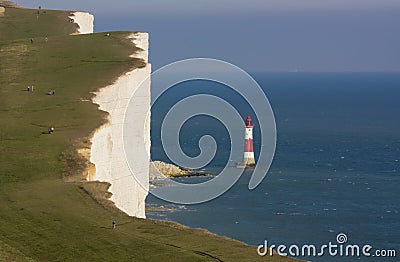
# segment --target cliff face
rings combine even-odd
[[[92,139],[90,162],[94,164],[96,169],[94,176],[90,179],[111,183],[109,190],[112,194],[111,199],[117,207],[129,215],[138,217],[145,218],[145,199],[148,193],[149,160],[148,153],[150,150],[150,122],[148,113],[150,109],[150,80],[151,66],[147,62],[148,52],[148,33],[136,33],[131,35],[133,43],[144,51],[136,53],[132,56],[143,59],[147,63],[146,67],[142,68],[138,68],[122,76],[112,85],[102,89],[97,93],[93,102],[99,105],[99,109],[109,112],[108,123],[100,128],[94,135]],[[147,152],[138,152],[134,160],[134,166],[130,166],[131,170],[126,162],[123,144],[123,122],[130,98],[134,92],[139,92],[140,96],[134,98],[132,102],[135,106],[134,118],[136,124],[130,128],[134,142],[139,148],[143,148],[143,143]],[[139,185],[131,172],[132,171],[136,176],[145,177],[147,181],[145,185]]]
[[[94,166],[94,172],[88,172],[87,179],[91,181],[107,182],[111,184],[109,190],[112,194],[111,199],[119,209],[131,216],[145,218],[145,199],[148,193],[150,138],[150,100],[150,82],[151,66],[148,62],[148,33],[134,33],[129,37],[135,45],[142,50],[131,55],[133,57],[143,59],[147,66],[141,68],[137,68],[120,77],[113,85],[103,88],[97,92],[93,102],[99,105],[99,109],[108,112],[108,123],[99,128],[94,134],[91,140],[90,161]],[[135,107],[134,113],[135,125],[129,128],[132,133],[133,144],[140,148],[144,147],[148,151],[137,155],[133,161],[134,165],[128,166],[125,157],[123,142],[123,126],[126,110],[132,96],[135,92],[141,96],[136,96],[132,102]],[[94,16],[88,13],[76,12],[69,17],[79,26],[77,34],[89,34],[94,32]],[[135,180],[134,175],[141,177],[142,186]]]
[[[0,0],[0,6],[3,7],[19,8],[20,8],[22,7],[17,4],[11,1],[4,1]]]
[[[86,178],[90,181],[97,181],[110,183],[109,190],[112,194],[111,199],[119,209],[131,216],[145,218],[145,199],[148,195],[150,138],[150,82],[151,66],[148,62],[148,33],[133,33],[130,38],[136,47],[140,48],[141,52],[136,52],[130,56],[141,59],[147,64],[142,68],[137,68],[123,75],[113,84],[101,89],[97,92],[93,102],[99,105],[99,109],[108,112],[108,123],[100,127],[91,138],[90,161],[93,166],[88,170]],[[133,93],[141,95],[134,97],[132,103],[135,108],[132,116],[135,120],[134,125],[129,127],[135,148],[145,148],[147,152],[138,153],[130,167],[126,161],[123,142],[123,125],[126,111]],[[70,16],[79,27],[77,34],[86,34],[93,33],[93,27],[94,18],[90,13],[76,12]],[[140,176],[143,183],[139,184],[133,176]]]
[[[84,12],[75,12],[68,18],[71,18],[74,22],[74,23],[78,24],[79,28],[77,32],[77,34],[90,34],[94,32],[94,16],[88,13]]]

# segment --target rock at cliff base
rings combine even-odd
[[[194,170],[190,169],[187,169],[171,164],[160,161],[155,161],[150,163],[149,174],[150,172],[150,179],[153,179],[160,178],[161,175],[163,175],[170,178],[177,177],[186,177],[203,176],[212,177],[213,175],[211,174],[198,172]]]
[[[5,12],[5,8],[0,6],[0,16],[4,16]]]

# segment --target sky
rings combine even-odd
[[[310,72],[400,72],[400,0],[248,0],[244,1],[228,0],[116,0],[112,1],[98,0],[79,1],[75,0],[16,0],[18,4],[27,7],[38,7],[53,9],[82,10],[95,14],[95,28],[96,32],[119,30],[145,31],[150,33],[150,61],[155,69],[172,62],[182,59],[198,57],[210,57],[230,62],[250,72],[272,71],[277,72],[305,71]]]

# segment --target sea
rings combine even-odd
[[[150,194],[146,201],[148,218],[152,219],[172,221],[194,228],[204,228],[214,233],[241,241],[256,247],[260,245],[286,245],[286,253],[293,244],[301,249],[294,257],[315,261],[368,261],[378,257],[376,251],[388,255],[393,249],[399,259],[400,253],[400,73],[313,73],[291,72],[287,73],[251,73],[252,77],[257,81],[268,98],[275,116],[277,135],[276,151],[271,167],[263,181],[255,190],[249,190],[248,185],[253,169],[247,169],[235,185],[222,195],[208,202],[192,205],[175,204],[164,201]],[[151,133],[152,142],[151,151],[152,159],[170,162],[161,143],[161,128],[163,119],[172,106],[186,97],[196,94],[212,94],[231,103],[244,119],[249,114],[254,120],[254,143],[256,160],[260,152],[260,130],[253,110],[243,97],[228,87],[215,82],[195,80],[179,84],[170,89],[154,103],[152,108]],[[209,116],[200,115],[190,119],[183,124],[179,134],[181,149],[189,156],[194,157],[200,153],[199,140],[203,135],[211,135],[219,148],[213,160],[199,171],[217,175],[227,163],[231,149],[228,131],[219,121]],[[322,246],[330,243],[340,246],[357,245],[361,248],[369,244],[371,257],[340,254],[332,255],[327,250],[322,254],[301,254],[302,245],[314,245],[319,253]],[[176,179],[183,183],[200,183],[211,178],[194,177]],[[378,261],[399,261],[392,257],[380,257]]]

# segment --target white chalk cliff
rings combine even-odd
[[[99,105],[99,109],[108,112],[108,122],[95,131],[91,139],[90,161],[95,167],[95,174],[86,178],[89,180],[111,183],[109,190],[112,194],[111,199],[119,209],[131,216],[145,218],[145,199],[148,195],[149,185],[150,120],[150,82],[151,66],[148,62],[148,33],[134,33],[129,37],[132,41],[141,51],[133,53],[131,57],[143,59],[146,64],[144,68],[136,68],[129,72],[119,77],[115,83],[111,85],[100,89],[95,95],[93,102]],[[123,125],[126,111],[129,102],[134,105],[134,111],[132,117],[136,121],[128,127],[131,135],[132,144],[139,148],[145,148],[147,152],[143,152],[136,155],[132,165],[128,166],[125,156],[123,144]],[[75,15],[74,21],[80,26],[79,33],[87,33],[94,28],[89,24],[93,22],[89,15]],[[141,178],[142,183],[140,184],[135,180],[134,175]],[[136,94],[132,102],[130,99],[134,93]]]
[[[119,209],[131,216],[145,218],[145,199],[148,193],[149,156],[150,146],[150,123],[148,114],[150,109],[150,83],[151,65],[147,63],[147,57],[148,33],[136,33],[131,36],[136,46],[144,50],[133,56],[141,58],[145,58],[146,67],[135,69],[122,76],[112,85],[101,89],[96,95],[93,102],[99,105],[99,109],[109,112],[108,123],[96,131],[92,138],[92,144],[90,156],[90,162],[94,164],[96,169],[93,179],[102,182],[109,182],[111,185],[109,190],[112,194],[111,199]],[[126,161],[123,145],[123,126],[125,114],[130,98],[134,92],[140,92],[140,96],[135,98],[133,102],[135,106],[135,114],[133,117],[136,121],[133,129],[139,129],[132,132],[132,138],[136,144],[145,143],[146,152],[138,154],[134,162],[135,166],[131,166],[132,172],[139,172],[142,174],[134,174],[142,177],[146,176],[147,180],[145,185],[140,185],[135,179]]]
[[[79,28],[77,34],[90,34],[94,32],[94,16],[91,14],[84,12],[73,12],[75,13],[68,17],[74,21],[74,23],[78,24]]]

